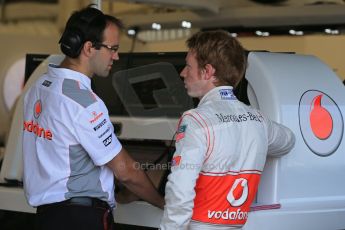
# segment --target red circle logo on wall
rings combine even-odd
[[[320,156],[328,156],[335,152],[339,146],[342,140],[344,127],[342,114],[336,102],[326,94],[317,90],[308,90],[301,97],[299,105],[299,120],[300,130],[304,141],[312,152]]]

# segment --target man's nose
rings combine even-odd
[[[184,78],[185,78],[185,68],[182,68],[184,69],[180,72],[180,76]]]
[[[112,59],[115,60],[119,60],[119,56],[118,52],[116,52],[112,54]]]

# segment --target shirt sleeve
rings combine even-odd
[[[295,136],[293,132],[290,129],[283,125],[267,119],[268,144],[268,155],[270,156],[277,157],[288,153],[293,147],[295,143]]]
[[[88,153],[91,158],[96,165],[104,165],[112,159],[119,153],[122,148],[121,144],[117,138],[114,133],[114,128],[109,118],[108,112],[104,104],[98,101],[97,103],[94,103],[82,111],[75,121],[76,134],[79,141],[83,147]]]
[[[171,172],[168,178],[168,181],[166,185],[165,196],[165,200],[166,204],[164,210],[163,217],[159,228],[165,230],[168,229],[187,229],[189,223],[192,215],[192,210],[194,206],[195,191],[194,189],[205,158],[206,151],[207,149],[206,136],[201,123],[191,114],[185,114],[180,121],[180,123],[176,135],[176,150],[171,165]]]

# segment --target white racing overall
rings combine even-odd
[[[288,153],[294,144],[294,135],[289,129],[270,120],[258,111],[237,100],[232,91],[232,87],[222,86],[213,89],[204,96],[197,107],[184,113],[180,119],[176,137],[176,151],[173,158],[171,171],[166,187],[166,203],[160,229],[199,229],[240,229],[246,222],[251,205],[255,197],[263,168],[266,160],[267,153],[274,156]]]

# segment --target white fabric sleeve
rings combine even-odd
[[[293,132],[290,129],[283,125],[282,125],[268,119],[265,121],[267,122],[268,142],[268,154],[269,156],[278,157],[288,153],[293,147],[295,143],[295,136]]]
[[[100,166],[105,164],[111,160],[119,153],[122,148],[121,144],[117,138],[114,133],[114,128],[109,118],[108,112],[101,102],[98,102],[91,105],[82,111],[75,121],[75,129],[76,135],[79,141],[83,147],[88,153],[91,158],[95,164]]]
[[[187,229],[189,223],[192,215],[192,210],[194,206],[195,190],[194,191],[195,185],[200,173],[202,165],[204,161],[207,147],[206,135],[197,120],[188,115],[184,116],[178,129],[176,139],[176,151],[172,162],[171,173],[168,178],[168,181],[166,185],[165,196],[165,200],[166,204],[164,208],[163,218],[160,225],[160,229],[165,230]]]

